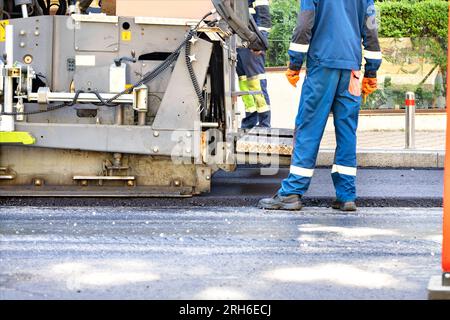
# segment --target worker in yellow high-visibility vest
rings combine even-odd
[[[238,53],[237,74],[238,72],[240,90],[245,91],[261,91],[263,94],[250,95],[246,95],[242,97],[245,106],[246,116],[243,120],[241,126],[244,129],[249,129],[256,126],[261,127],[270,127],[271,116],[270,105],[270,100],[267,88],[267,81],[265,73],[265,51],[260,51],[256,52],[246,48],[239,48],[237,51]],[[269,0],[248,0],[249,8],[250,12],[253,16],[260,31],[267,38],[271,27],[271,18],[269,4]]]

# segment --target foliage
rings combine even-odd
[[[448,12],[448,2],[441,0],[431,0],[415,1],[399,0],[379,3],[377,5],[381,17],[381,20],[379,32],[381,37],[409,37],[414,39],[414,47],[417,49],[415,53],[434,62],[436,65],[440,66],[441,70],[446,70],[447,66],[447,53]]]
[[[293,32],[296,25],[297,15],[299,8],[298,0],[273,0],[271,6],[272,24],[272,28],[269,39],[270,47],[267,53],[267,60],[268,66],[286,66],[289,58],[287,53]]]
[[[424,0],[420,1],[402,0],[392,1],[377,2],[376,5],[381,17],[379,32],[381,37],[409,37],[413,38],[424,37],[431,37],[447,39],[448,17],[448,2],[441,0]]]
[[[432,49],[426,52],[425,56],[432,59],[437,64],[444,68],[446,67],[447,32],[448,22],[448,2],[443,0],[378,0],[376,4],[379,15],[379,31],[380,37],[400,37],[423,38],[425,37],[437,39],[438,47],[434,40],[428,47]],[[269,40],[271,46],[267,54],[267,60],[268,66],[285,66],[288,60],[287,52],[293,31],[295,27],[297,14],[299,10],[299,0],[273,0],[271,8],[273,28]]]

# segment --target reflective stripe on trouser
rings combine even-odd
[[[356,132],[358,121],[359,108],[361,103],[361,97],[351,95],[348,90],[351,72],[350,70],[331,69],[319,66],[310,66],[302,90],[302,94],[296,121],[296,127],[294,137],[294,146],[292,158],[292,164],[289,176],[283,182],[279,193],[284,196],[292,194],[303,195],[309,187],[312,175],[311,171],[315,166],[320,144],[330,111],[333,112],[337,146],[335,156],[335,164],[332,176],[337,199],[341,201],[352,201],[356,199]]]
[[[252,113],[257,111],[257,105],[255,101],[255,99],[253,95],[245,95],[241,97],[245,106],[245,111],[248,113]],[[239,78],[239,86],[241,91],[250,91],[248,81],[246,76],[242,76],[240,77]]]
[[[267,103],[265,96],[262,94],[255,94],[257,95],[253,95],[254,100],[256,104],[256,111],[259,113],[270,111],[270,107]],[[253,78],[248,78],[247,80],[249,91],[262,91],[261,81],[258,74],[258,76],[252,77]]]
[[[332,172],[332,179],[335,186],[336,192],[336,198],[340,201],[345,202],[350,201],[354,201],[356,198],[356,167],[348,167],[337,165],[333,165]]]
[[[249,49],[243,48],[237,49],[238,55],[237,72],[240,80],[244,79],[248,80],[244,87],[250,91],[262,91],[263,95],[253,95],[250,99],[248,95],[242,97],[247,112],[251,114],[255,111],[258,112],[258,122],[259,126],[270,127],[270,100],[267,88],[267,82],[265,74],[265,55],[254,55]],[[252,98],[256,106],[256,111],[253,107]],[[248,121],[244,121],[247,123],[253,123],[252,118]],[[240,90],[247,91],[242,88],[240,83]]]

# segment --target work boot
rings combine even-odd
[[[258,205],[260,209],[275,210],[302,210],[302,204],[299,195],[295,195],[283,196],[277,194],[271,198],[268,198],[260,200]]]
[[[357,207],[355,202],[351,201],[347,202],[343,202],[336,200],[335,200],[332,205],[332,208],[338,210],[349,212],[352,212],[357,210]]]

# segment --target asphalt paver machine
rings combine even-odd
[[[249,14],[247,1],[213,0],[201,19],[187,19],[167,17],[131,17],[86,13],[77,6],[67,8],[67,14],[51,15],[46,11],[30,15],[28,6],[32,1],[16,0],[15,4],[22,7],[23,17],[2,20],[0,24],[0,196],[189,196],[209,191],[212,174],[218,170],[233,171],[236,166],[236,138],[238,134],[237,97],[242,94],[235,89],[236,47],[243,46],[258,50],[265,49],[268,45]]]

